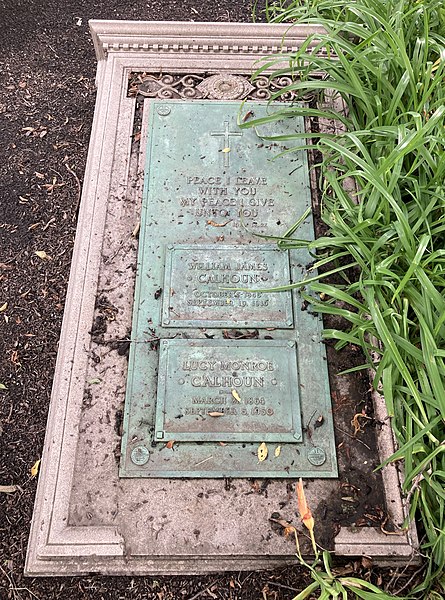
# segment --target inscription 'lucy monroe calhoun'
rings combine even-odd
[[[201,373],[191,375],[190,380],[191,387],[229,387],[262,388],[267,384],[265,377],[258,374],[260,373],[276,371],[273,361],[266,361],[262,360],[254,361],[249,360],[241,361],[209,360],[197,361],[186,360],[182,365],[182,370],[184,373],[191,372],[199,372]],[[221,375],[208,374],[207,371],[215,371]],[[270,382],[275,386],[277,382],[275,378]],[[185,379],[180,379],[178,383],[185,383]],[[245,376],[245,372],[251,373]],[[225,373],[230,371],[230,375]]]
[[[289,261],[287,253],[278,251],[275,246],[266,245],[246,247],[242,246],[174,245],[167,250],[162,317],[162,324],[167,327],[213,327],[226,327],[229,322],[258,328],[275,327],[290,328],[293,324],[292,301],[290,291],[278,294],[255,292],[247,292],[234,289],[223,289],[249,286],[257,289],[273,287],[278,282],[290,282]]]
[[[156,440],[192,441],[214,439],[218,441],[242,441],[247,432],[262,441],[297,441],[301,438],[295,344],[287,341],[253,341],[243,342],[216,340],[191,341],[187,340],[164,340],[161,344],[158,387],[156,426]],[[264,427],[264,419],[267,419],[267,432]],[[237,418],[228,420],[223,418],[228,416]]]

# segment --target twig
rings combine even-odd
[[[397,594],[395,595],[400,595],[400,593],[408,587],[417,575],[418,575],[425,569],[425,565],[422,565],[419,569],[415,571],[415,572],[407,582],[399,589],[395,592]]]
[[[416,556],[413,552],[408,562],[401,571],[397,567],[395,570],[389,582],[384,587],[385,591],[387,591],[391,590],[391,588],[394,582],[404,575],[409,568],[415,557]],[[423,564],[417,572],[421,570],[420,569],[424,568]],[[396,594],[400,593],[400,589],[398,593]]]
[[[204,463],[213,458],[213,456],[210,456],[205,459],[200,461],[201,462],[195,463],[195,466],[198,466]]]
[[[16,587],[15,590],[26,591],[32,596],[38,600],[40,600],[39,597],[34,594],[29,588],[23,587],[20,588]]]
[[[317,410],[314,410],[307,424],[306,428],[309,428],[311,422],[313,418],[317,412]]]
[[[76,174],[69,166],[66,162],[65,166],[69,173],[74,177],[77,184],[78,190],[77,200],[76,203],[74,212],[74,216],[76,215],[79,208],[81,195],[81,185],[79,179]]]
[[[336,425],[334,425],[334,428],[338,430],[352,439],[356,440],[357,441],[363,445],[369,450],[371,450],[371,448],[364,442],[358,438],[347,432]]]
[[[106,264],[115,258],[121,251],[126,243],[130,240],[132,236],[130,235],[127,239],[123,240],[120,240],[118,248],[112,255],[108,257],[104,257],[104,264]]]
[[[18,592],[18,588],[15,585],[13,578],[9,576],[7,572],[3,569],[1,565],[0,564],[0,569],[5,576],[9,583],[10,588],[10,592],[11,590],[14,598],[23,599],[22,595]],[[25,591],[31,591],[26,588],[23,588],[27,590]],[[33,595],[31,592],[30,593]]]
[[[53,52],[56,58],[58,59],[60,58],[57,54],[53,47],[52,46],[48,44],[48,46]]]
[[[47,228],[56,220],[54,216],[53,218],[50,219],[42,229],[42,231],[46,231]]]
[[[297,589],[289,586],[268,580],[267,583],[268,585],[272,585],[295,592],[299,592],[300,590]]]
[[[218,582],[218,579],[217,579],[206,588],[195,594],[195,595],[188,599],[189,600],[195,600],[201,596],[208,591],[210,591],[210,588]]]

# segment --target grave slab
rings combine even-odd
[[[145,117],[155,105],[151,98],[174,99],[188,98],[230,100],[263,100],[285,83],[267,79],[253,84],[248,80],[258,58],[295,50],[316,28],[269,25],[92,21],[91,28],[98,61],[98,93],[48,423],[26,565],[27,576],[97,573],[115,574],[172,574],[269,568],[294,562],[294,547],[275,525],[278,517],[298,525],[292,479],[264,479],[262,475],[249,479],[187,479],[119,477],[119,467],[128,365],[126,350],[142,342],[131,337],[132,307],[135,294],[138,241],[136,235],[141,214],[149,121]],[[395,449],[381,395],[374,398],[375,416],[380,425],[348,453],[338,447],[339,478],[306,480],[306,495],[315,517],[317,539],[340,556],[369,555],[384,564],[411,561],[416,542],[415,529],[400,530],[405,515],[397,468],[390,465],[377,474],[373,469]],[[332,417],[337,439],[350,427],[350,419],[366,391],[355,389],[354,379],[331,374]],[[372,510],[363,493],[354,498],[354,490],[366,483],[368,496],[377,500],[398,535],[388,535],[362,518]],[[309,415],[300,423],[288,414],[275,424],[296,432],[315,431]],[[263,318],[280,322],[288,317],[289,303],[285,296]],[[180,270],[187,240],[181,240],[171,256],[169,277]],[[171,306],[160,301],[159,317],[170,332]],[[172,348],[183,353],[187,337],[180,342],[167,334],[166,357]],[[222,122],[214,143],[223,144],[231,129]],[[158,430],[165,432],[172,428],[162,409],[158,415]],[[187,330],[192,319],[180,311],[180,326]],[[336,523],[326,516],[333,507],[342,513]],[[169,387],[169,359],[160,368]],[[257,322],[258,343],[264,344],[267,330],[260,330]],[[278,348],[283,366],[291,351]],[[178,299],[180,308],[187,302],[186,287]],[[231,316],[221,311],[213,326]],[[250,258],[266,251],[252,248]],[[346,485],[351,502],[343,500]],[[302,536],[303,551],[310,547]],[[161,450],[175,452],[174,447]]]

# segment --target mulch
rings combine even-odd
[[[87,22],[91,18],[140,20],[251,21],[251,0],[232,2],[212,0],[174,0],[162,2],[135,0],[128,4],[113,0],[66,0],[62,3],[55,0],[0,0],[2,30],[0,37],[0,129],[2,137],[0,147],[0,383],[7,388],[0,390],[0,484],[20,486],[13,494],[0,493],[0,598],[11,599],[151,599],[155,600],[209,598],[281,600],[291,598],[309,582],[308,574],[297,566],[271,572],[233,573],[191,577],[116,577],[24,578],[23,569],[37,479],[31,476],[30,469],[39,458],[42,449],[75,233],[78,207],[94,108],[96,61]],[[376,570],[367,562],[358,562],[349,568],[375,581],[389,581],[394,573]]]

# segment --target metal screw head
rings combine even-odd
[[[166,105],[162,105],[162,106],[157,107],[157,113],[161,116],[166,116],[170,114],[171,110],[171,108],[170,107]]]
[[[145,446],[141,445],[137,446],[132,450],[131,455],[131,459],[133,463],[140,466],[146,464],[149,458],[149,451]]]
[[[321,466],[326,460],[326,454],[324,450],[322,448],[318,447],[313,447],[308,451],[307,456],[308,461],[315,466]]]

